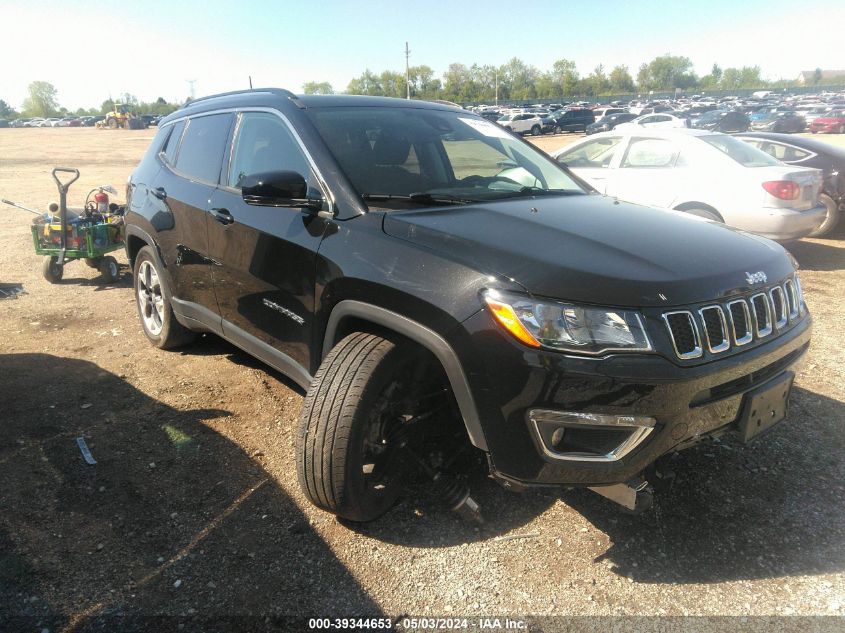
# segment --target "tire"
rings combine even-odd
[[[539,125],[535,125],[531,128],[531,132],[532,136],[538,136],[542,134],[541,128]]]
[[[724,223],[724,219],[720,215],[720,214],[713,209],[705,206],[691,206],[684,208],[678,208],[677,210],[693,215],[722,223]]]
[[[143,332],[153,345],[161,349],[171,349],[191,342],[196,335],[176,320],[171,305],[171,292],[162,267],[153,249],[149,246],[145,246],[137,253],[133,274],[133,289]]]
[[[104,280],[108,283],[114,283],[120,278],[120,270],[116,259],[111,256],[106,256],[100,259],[98,268]]]
[[[108,127],[111,129],[118,129],[119,125],[118,121],[114,118],[109,118],[107,122]]]
[[[88,267],[92,268],[99,269],[102,258],[85,258],[84,261]]]
[[[54,256],[49,257],[45,257],[42,266],[42,273],[45,279],[50,283],[58,283],[62,280],[63,274],[63,266],[58,264],[58,258]]]
[[[834,200],[826,194],[822,193],[819,200],[824,204],[827,209],[827,217],[821,226],[807,237],[821,237],[830,233],[835,229],[840,219],[840,210]]]
[[[384,454],[403,449],[398,440],[391,445],[390,420],[386,413],[376,417],[376,412],[385,410],[386,404],[393,404],[396,392],[397,377],[412,356],[401,345],[380,336],[358,332],[349,335],[334,347],[321,365],[305,398],[300,416],[296,447],[298,479],[304,494],[315,505],[344,519],[357,522],[373,521],[385,513],[396,503],[404,484],[403,474],[391,471],[375,473],[383,466],[375,460],[384,459],[389,466],[409,461],[366,455],[369,445],[372,451],[379,449]],[[389,388],[392,392],[389,398],[384,394]]]

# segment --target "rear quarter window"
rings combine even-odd
[[[185,126],[185,121],[179,121],[171,126],[164,146],[160,149],[163,160],[170,165],[175,165],[176,155],[181,137]]]
[[[181,172],[189,177],[211,183],[218,183],[221,167],[227,143],[232,119],[232,114],[220,114],[195,117],[188,122],[176,160],[176,168]]]

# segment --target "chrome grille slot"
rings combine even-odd
[[[690,359],[702,356],[702,349],[697,325],[692,313],[688,311],[664,312],[663,318],[667,325],[676,355],[682,359]]]
[[[773,310],[775,325],[778,329],[782,329],[786,325],[788,320],[786,304],[784,292],[782,288],[777,286],[770,290],[769,294],[771,299],[771,303]]]
[[[805,311],[806,307],[804,302],[803,291],[800,280],[796,275],[794,282],[797,298],[797,304],[799,315],[803,316]]]
[[[728,309],[730,314],[735,344],[739,346],[745,345],[751,341],[753,337],[750,322],[751,324],[749,309],[747,303],[743,300],[738,300],[728,303]]]
[[[790,320],[794,319],[799,315],[798,296],[795,285],[791,279],[785,282],[784,287],[786,295],[788,311],[788,316]]]
[[[720,306],[708,306],[698,311],[704,326],[704,331],[707,342],[707,347],[711,353],[720,353],[730,348],[730,339],[724,312]]]
[[[758,337],[764,337],[772,333],[773,329],[772,323],[771,308],[769,303],[768,296],[764,292],[751,297],[751,302],[753,309],[753,313],[756,333]]]

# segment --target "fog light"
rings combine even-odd
[[[655,428],[656,420],[647,416],[555,411],[543,409],[533,409],[528,411],[527,417],[544,454],[553,459],[576,461],[616,461],[628,454],[644,441]]]

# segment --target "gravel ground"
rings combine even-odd
[[[481,616],[536,616],[531,630],[653,628],[652,620],[594,618],[598,616],[762,616],[746,621],[718,619],[662,620],[660,630],[841,630],[845,625],[845,468],[842,460],[845,416],[844,343],[845,231],[825,240],[802,240],[789,247],[800,263],[807,300],[816,320],[814,343],[798,377],[789,420],[760,442],[743,447],[726,440],[684,452],[672,460],[675,477],[648,514],[631,517],[589,491],[514,494],[501,489],[477,473],[472,488],[488,520],[481,529],[461,522],[425,490],[416,491],[378,523],[351,528],[309,505],[298,490],[293,459],[293,429],[303,396],[292,383],[220,339],[208,335],[178,353],[151,349],[139,329],[127,268],[121,281],[107,286],[81,262],[69,264],[63,284],[45,283],[29,237],[29,214],[4,206],[0,218],[0,289],[20,284],[25,294],[0,301],[0,481],[0,631],[170,630],[221,630],[272,627],[275,616],[336,617],[462,616],[478,631]],[[87,129],[0,130],[0,196],[41,209],[57,195],[48,170],[54,165],[78,166],[84,177],[71,189],[71,205],[80,204],[89,188],[109,181],[120,189],[152,137],[152,131],[102,131]],[[551,150],[579,135],[539,138],[538,145]],[[75,438],[83,436],[98,464],[84,463]],[[302,621],[280,625],[282,631],[308,627]],[[576,620],[546,619],[542,616],[591,616]]]

